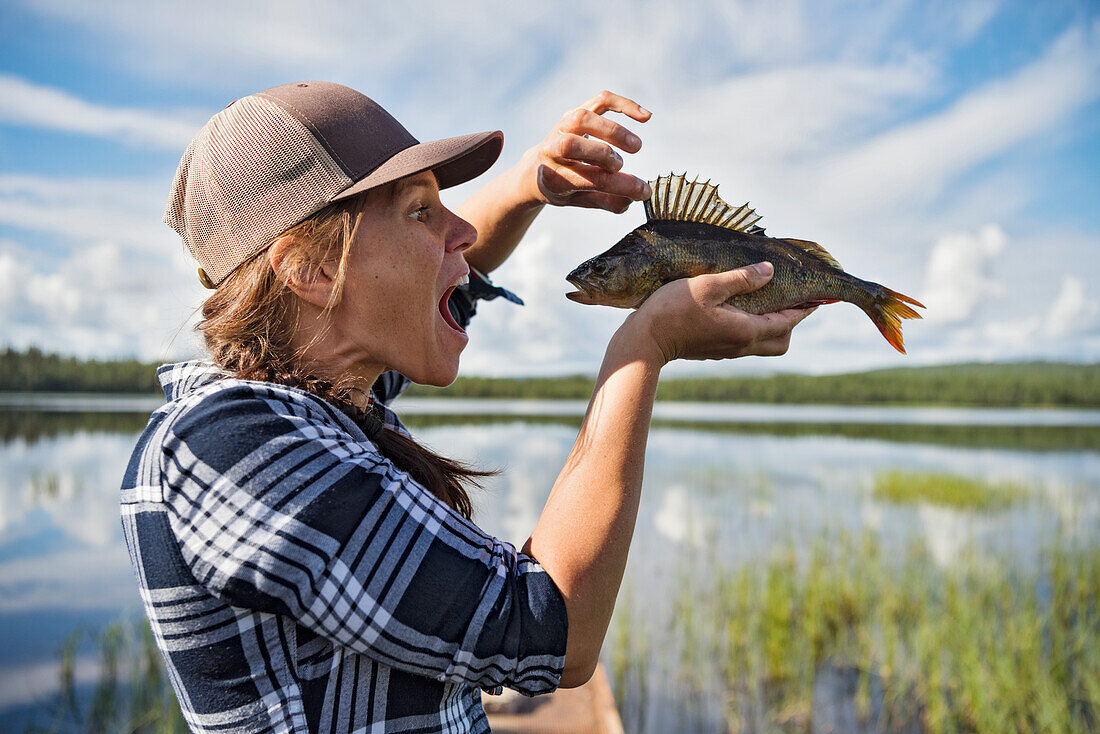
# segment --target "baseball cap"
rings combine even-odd
[[[311,81],[282,85],[236,100],[212,118],[194,137],[179,163],[164,219],[180,236],[200,265],[199,276],[204,285],[212,289],[245,260],[266,247],[275,237],[329,204],[410,175],[432,169],[441,189],[461,184],[487,171],[500,155],[503,143],[502,131],[483,132],[421,143],[376,102],[356,90],[336,83]]]

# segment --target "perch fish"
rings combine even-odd
[[[825,249],[815,242],[800,239],[768,237],[758,223],[761,218],[748,204],[734,208],[718,197],[716,185],[696,180],[688,183],[685,175],[669,175],[651,182],[652,196],[645,204],[646,223],[632,231],[607,251],[580,264],[566,278],[578,290],[565,295],[578,303],[637,309],[657,288],[676,279],[730,270],[763,261],[774,264],[774,277],[761,289],[729,298],[728,303],[749,313],[758,314],[846,301],[863,309],[892,347],[905,354],[901,331],[901,319],[922,318],[910,305],[925,308],[920,302],[876,283],[849,275]]]

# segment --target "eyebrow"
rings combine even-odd
[[[424,179],[415,179],[412,177],[407,177],[397,181],[394,191],[395,196],[400,195],[411,189],[420,188],[431,190],[431,185],[427,183]]]

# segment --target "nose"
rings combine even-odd
[[[448,210],[451,221],[446,240],[446,248],[448,252],[461,252],[472,246],[478,238],[478,233],[475,227],[468,221]]]

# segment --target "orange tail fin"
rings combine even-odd
[[[865,311],[888,342],[901,353],[905,354],[901,330],[901,319],[918,319],[923,317],[907,304],[911,304],[921,308],[926,308],[923,304],[909,297],[884,287],[880,286],[882,292],[870,306],[864,308]]]

